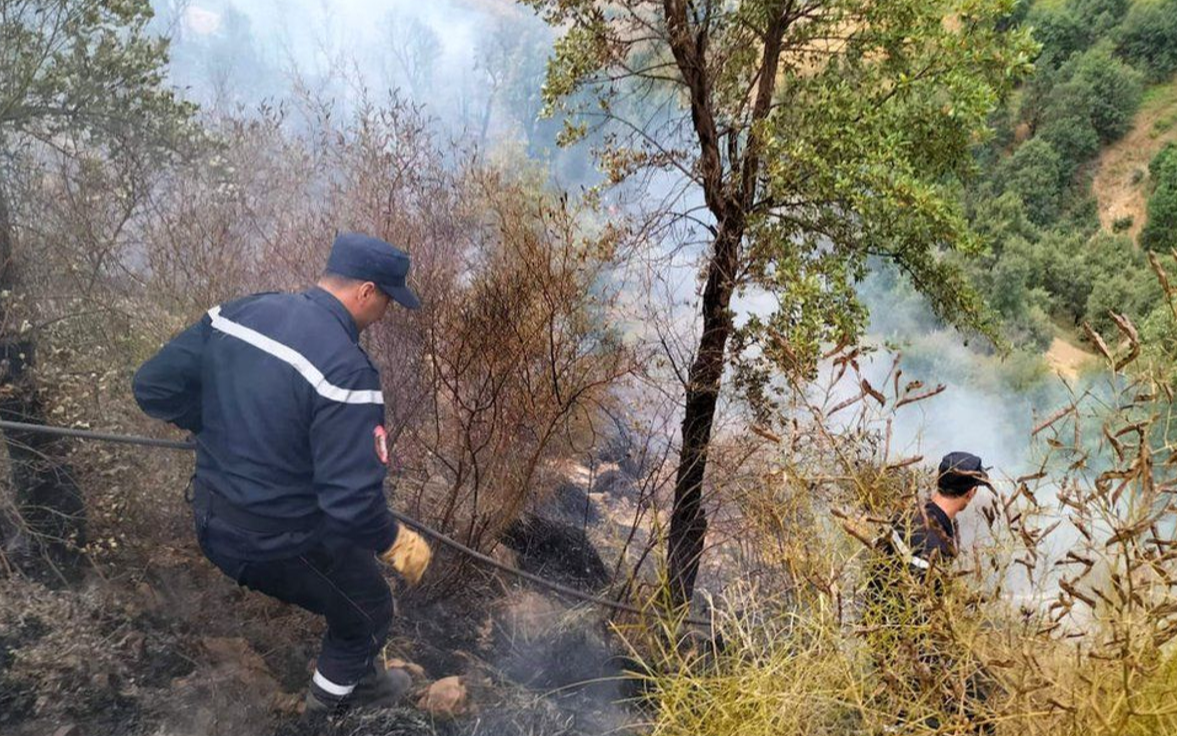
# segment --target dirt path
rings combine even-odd
[[[1098,159],[1092,186],[1098,205],[1101,227],[1111,233],[1115,220],[1129,216],[1133,225],[1125,231],[1134,241],[1145,223],[1148,184],[1147,175],[1148,164],[1159,150],[1168,142],[1177,140],[1177,78],[1167,83],[1150,89],[1146,95],[1133,127],[1124,137],[1111,146],[1104,149]]]
[[[1045,359],[1052,370],[1058,375],[1069,380],[1073,380],[1077,378],[1082,368],[1094,355],[1073,344],[1058,337],[1055,337],[1045,355]]]

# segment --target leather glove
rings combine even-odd
[[[417,585],[431,561],[432,555],[430,547],[420,535],[406,526],[400,525],[396,539],[391,547],[379,556],[380,558],[400,573],[410,585]]]

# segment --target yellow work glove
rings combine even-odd
[[[431,560],[432,554],[430,547],[420,535],[406,526],[401,525],[394,543],[388,550],[381,554],[380,558],[400,573],[410,585],[416,585],[420,580]]]

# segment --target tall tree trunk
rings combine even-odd
[[[62,440],[42,434],[7,429],[2,433],[8,456],[14,504],[18,517],[0,522],[0,549],[25,570],[67,580],[77,566],[78,550],[85,542],[85,515],[81,494],[66,457],[67,448]],[[22,315],[13,313],[11,296],[0,303],[0,416],[4,420],[46,424],[46,415],[31,368],[35,354],[34,339],[20,334]],[[0,168],[0,289],[15,296],[19,281],[14,261],[16,232],[5,182]]]
[[[703,296],[703,330],[686,389],[682,439],[668,543],[668,573],[672,606],[677,608],[691,603],[708,525],[702,494],[711,434],[725,363],[726,346],[733,327],[730,307],[748,214],[754,209],[760,165],[760,144],[750,136],[742,157],[737,155],[734,139],[729,140],[731,173],[737,176],[726,185],[720,146],[720,133],[712,106],[712,83],[705,57],[709,46],[709,24],[705,22],[692,29],[686,0],[662,0],[670,47],[689,94],[692,124],[699,144],[698,166],[705,203],[718,223]],[[782,39],[793,18],[793,0],[778,0],[767,7],[769,22],[763,37],[763,62],[751,117],[753,124],[767,117],[775,91]]]
[[[688,375],[679,464],[677,470],[674,502],[668,540],[668,574],[672,607],[678,608],[691,602],[707,529],[706,512],[702,504],[702,489],[712,428],[723,371],[726,346],[732,327],[729,309],[740,242],[743,235],[743,222],[724,193],[724,170],[719,149],[719,132],[711,105],[711,82],[705,61],[709,38],[705,26],[692,31],[685,0],[663,0],[670,47],[689,94],[692,124],[699,143],[699,171],[705,203],[718,223],[703,296],[703,328],[696,355]]]
[[[703,505],[703,484],[716,406],[724,370],[726,346],[732,330],[731,304],[739,246],[743,236],[743,224],[730,222],[721,226],[716,237],[703,296],[703,328],[695,358],[691,366],[686,391],[681,447],[675,487],[674,503],[668,538],[668,557],[671,604],[677,608],[689,603],[693,593],[708,526],[706,511]]]

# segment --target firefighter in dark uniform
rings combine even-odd
[[[929,499],[920,508],[895,520],[889,535],[882,540],[884,549],[910,566],[910,571],[922,581],[935,563],[949,563],[957,556],[959,536],[956,516],[968,506],[981,486],[993,488],[980,458],[966,452],[952,452],[945,456],[940,463],[936,488]]]
[[[979,706],[988,696],[990,688],[986,675],[974,664],[962,664],[938,619],[951,564],[958,554],[959,536],[957,517],[972,501],[981,486],[993,488],[980,458],[967,452],[951,452],[941,460],[935,490],[921,506],[895,518],[876,545],[880,553],[868,581],[867,607],[864,616],[879,669],[899,698],[905,721],[913,716],[911,704],[922,701],[935,712],[964,712],[972,733],[989,733],[989,726],[978,716]],[[940,728],[941,715],[926,715],[916,718],[929,728]],[[963,691],[953,694],[950,686],[963,681]]]
[[[213,307],[197,322],[167,344],[135,373],[134,396],[145,413],[193,433],[198,445],[192,496],[196,534],[203,554],[235,582],[323,616],[328,624],[306,702],[310,719],[329,714],[342,705],[390,705],[408,693],[409,677],[400,670],[385,671],[379,656],[388,635],[393,611],[392,595],[377,558],[393,566],[411,585],[417,582],[430,561],[430,549],[414,531],[398,525],[389,511],[383,488],[388,458],[383,399],[378,372],[358,343],[360,332],[383,317],[392,301],[414,310],[420,302],[407,284],[410,256],[381,240],[352,232],[336,238],[323,276],[316,287],[299,294],[262,293]]]

